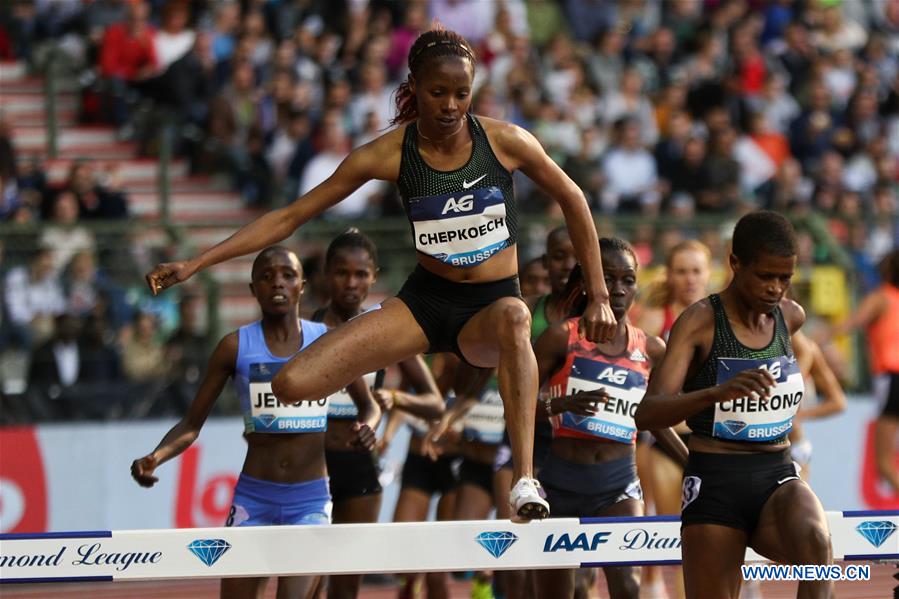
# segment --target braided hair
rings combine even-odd
[[[415,94],[412,92],[410,82],[413,78],[417,80],[420,74],[426,71],[426,67],[437,59],[447,57],[457,57],[470,60],[473,71],[475,63],[475,58],[473,50],[468,42],[456,32],[438,26],[421,34],[416,40],[410,49],[408,59],[409,75],[405,81],[400,84],[395,93],[396,112],[394,117],[391,121],[391,125],[398,125],[414,121],[418,116]]]

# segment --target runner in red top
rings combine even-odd
[[[629,323],[627,317],[637,291],[637,261],[631,246],[623,240],[602,238],[600,246],[606,284],[610,294],[610,305],[618,323],[611,341],[595,343],[582,338],[578,331],[578,317],[586,301],[579,267],[572,272],[568,285],[569,318],[550,326],[536,342],[535,347],[541,384],[549,379],[549,397],[538,406],[538,417],[550,418],[553,425],[553,438],[550,453],[539,475],[554,517],[643,516],[642,492],[635,465],[636,428],[633,416],[645,392],[651,367],[660,361],[665,351],[665,343],[657,337],[650,337]],[[537,574],[537,597],[575,597],[575,570],[564,570],[540,570]],[[640,567],[606,567],[605,572],[610,595],[616,598],[637,598],[639,594]],[[658,433],[659,439],[686,463],[686,448],[670,428]]]

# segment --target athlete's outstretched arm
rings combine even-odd
[[[233,376],[238,350],[238,337],[236,331],[224,337],[213,352],[210,358],[205,376],[187,413],[173,428],[168,431],[153,452],[133,462],[131,468],[132,477],[142,486],[152,487],[159,480],[154,474],[155,468],[184,452],[196,439],[211,410],[229,378]]]
[[[434,420],[441,417],[445,409],[444,401],[430,370],[421,355],[417,355],[402,361],[399,365],[402,372],[402,387],[407,389],[410,385],[416,393],[409,393],[399,389],[376,389],[375,393],[379,403],[385,410],[397,409],[428,420]]]
[[[353,151],[328,179],[287,206],[269,212],[244,226],[228,238],[189,260],[158,265],[146,278],[151,291],[154,295],[159,291],[186,280],[199,271],[232,258],[256,252],[285,239],[306,222],[342,200],[369,180],[390,177],[389,160],[384,159],[388,142],[382,137]]]
[[[776,383],[767,371],[760,369],[742,371],[724,384],[683,394],[682,390],[695,357],[705,360],[705,355],[698,356],[702,347],[703,334],[709,336],[714,324],[710,307],[703,301],[687,309],[676,322],[671,332],[666,353],[660,364],[652,372],[646,393],[635,414],[635,422],[639,430],[656,430],[672,426],[716,403],[740,398],[755,393],[761,397],[768,397],[770,388]]]
[[[498,138],[505,154],[515,159],[514,167],[519,169],[532,180],[546,193],[557,201],[562,209],[575,252],[584,274],[589,302],[583,316],[581,333],[590,341],[605,341],[614,337],[616,321],[608,302],[609,294],[605,284],[596,229],[586,198],[582,191],[546,153],[536,138],[524,129],[513,125],[501,127]]]

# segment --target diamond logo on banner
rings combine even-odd
[[[727,420],[722,423],[729,431],[730,433],[735,435],[744,429],[747,425],[745,422],[736,420]]]
[[[216,563],[221,556],[231,548],[231,545],[226,541],[222,539],[198,539],[190,543],[187,548],[205,564],[211,566]]]
[[[262,414],[258,417],[268,429],[272,424],[277,418],[277,416],[273,414]]]
[[[495,532],[483,532],[477,535],[475,539],[480,545],[496,558],[501,557],[519,538],[511,532],[505,531],[497,531]]]
[[[889,521],[864,521],[855,528],[865,539],[875,547],[879,548],[896,530],[897,525]]]

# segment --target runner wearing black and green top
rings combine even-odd
[[[796,234],[789,222],[777,213],[764,211],[746,214],[735,226],[730,264],[735,276],[725,291],[694,304],[680,316],[672,329],[665,358],[654,372],[635,418],[639,429],[659,429],[686,420],[692,432],[689,441],[689,459],[684,475],[682,498],[682,551],[686,596],[693,598],[735,599],[740,595],[741,567],[747,546],[774,562],[785,564],[831,564],[833,560],[829,533],[822,506],[810,488],[800,478],[790,456],[788,434],[805,390],[790,340],[806,319],[802,307],[785,297],[796,263]],[[833,586],[829,581],[802,581],[798,597],[829,597]]]

